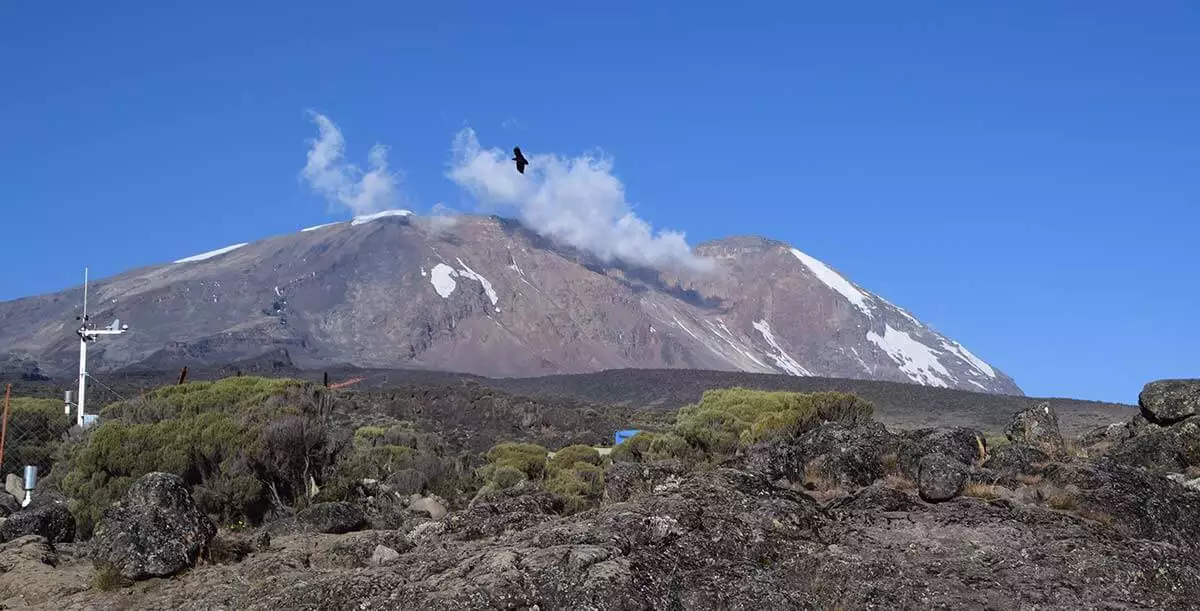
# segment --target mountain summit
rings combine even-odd
[[[89,363],[96,371],[223,364],[285,350],[289,359],[303,369],[346,363],[365,367],[438,369],[498,377],[588,372],[616,368],[691,368],[887,380],[994,393],[1023,394],[1012,379],[890,302],[853,284],[826,264],[785,243],[749,235],[704,242],[694,252],[715,263],[709,271],[659,271],[602,260],[586,252],[558,245],[513,221],[493,216],[425,217],[394,210],[228,247],[93,282],[89,290],[89,314],[99,325],[117,317],[131,325],[130,333],[92,347]],[[82,286],[61,292],[0,303],[0,348],[11,359],[33,359],[45,373],[66,373],[77,367],[77,340],[72,329],[82,301]]]

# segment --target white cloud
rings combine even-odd
[[[307,163],[301,174],[311,188],[323,195],[330,203],[343,205],[348,208],[357,216],[394,208],[399,195],[397,185],[399,174],[387,171],[387,147],[377,143],[370,149],[367,159],[370,170],[365,172],[355,165],[344,161],[344,139],[338,127],[324,115],[310,112],[319,129],[319,138],[310,141],[312,146],[307,155]]]
[[[441,202],[437,202],[431,210],[429,215],[416,216],[414,222],[425,227],[433,234],[438,234],[447,231],[455,226],[459,220],[460,213],[446,206]]]
[[[626,200],[623,185],[612,173],[612,165],[609,160],[586,155],[565,159],[553,154],[525,155],[530,163],[523,175],[517,172],[509,153],[496,148],[482,150],[473,129],[465,128],[456,135],[452,147],[454,157],[448,177],[485,205],[500,204],[515,207],[522,222],[544,236],[592,253],[605,261],[618,260],[659,269],[681,267],[702,272],[712,268],[712,260],[693,255],[681,232],[661,230],[655,236],[649,224],[635,215]]]

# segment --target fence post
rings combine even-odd
[[[6,389],[3,410],[3,421],[0,425],[0,474],[2,474],[4,450],[6,441],[7,426],[9,419],[9,411],[11,388],[11,384],[7,384]]]

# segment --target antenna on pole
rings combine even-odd
[[[102,329],[96,329],[89,319],[87,312],[88,269],[85,265],[83,309],[82,315],[76,318],[82,322],[76,333],[80,338],[80,351],[77,412],[76,417],[76,424],[81,428],[86,427],[85,416],[85,401],[87,372],[86,365],[88,343],[97,341],[101,335],[117,335],[125,333],[128,329],[128,324],[121,325],[118,318],[112,324]],[[69,408],[69,392],[67,398]]]

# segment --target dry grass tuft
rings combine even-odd
[[[1054,509],[1067,511],[1076,509],[1078,505],[1078,499],[1073,495],[1069,493],[1058,493],[1050,496],[1047,503]]]
[[[882,480],[883,485],[890,488],[898,490],[914,490],[918,487],[915,481],[903,475],[897,474],[890,474]]]
[[[1001,487],[993,484],[971,483],[966,486],[962,495],[989,500],[995,499],[1001,497]]]

